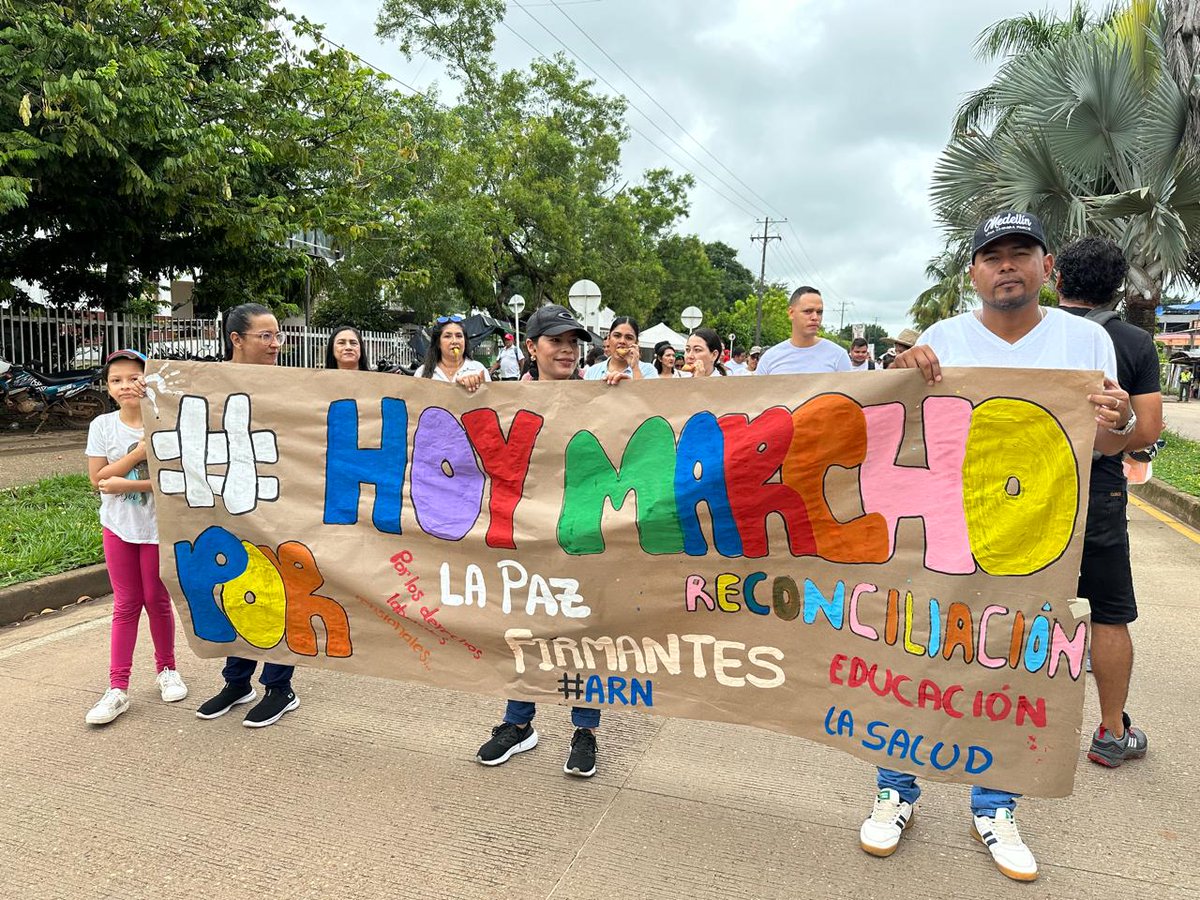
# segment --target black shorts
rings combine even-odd
[[[1099,491],[1090,494],[1077,596],[1089,599],[1092,623],[1111,625],[1127,624],[1137,619],[1137,610],[1131,571],[1125,491]]]

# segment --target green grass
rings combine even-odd
[[[1183,437],[1167,429],[1163,434],[1167,445],[1153,461],[1153,475],[1160,480],[1185,493],[1200,497],[1200,443]]]
[[[0,491],[0,587],[96,563],[103,560],[101,529],[98,516],[99,497],[85,475],[75,474],[43,479],[35,484]]]

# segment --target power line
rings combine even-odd
[[[753,208],[756,204],[743,195],[738,188],[728,182],[710,168],[676,138],[659,125],[657,121],[640,108],[626,95],[585,59],[577,53],[535,15],[520,4],[514,4],[519,8],[564,49],[620,97],[636,112],[713,178],[736,196],[747,206]],[[521,37],[505,20],[504,25],[513,33]]]
[[[660,146],[652,139],[637,127],[631,124],[630,129],[641,137],[659,152],[681,169],[694,177],[698,183],[712,191],[731,205],[735,207],[745,214],[752,217],[755,215],[753,209],[749,208],[744,200],[732,198],[710,184],[703,179],[686,165],[674,157]],[[550,58],[523,35],[510,25],[507,21],[501,20],[501,24],[510,32],[532,50],[537,56],[547,59]],[[637,111],[652,124],[656,124],[638,109]],[[613,90],[618,90],[606,81]],[[631,102],[630,107],[636,109]],[[663,132],[670,139],[669,134]],[[687,152],[686,148],[680,148]],[[533,18],[532,14],[528,14]]]
[[[652,95],[580,25],[561,7],[569,4],[571,0],[550,0],[550,4],[579,31],[590,43],[657,107],[658,107],[679,130],[740,184],[755,198],[765,206],[773,209],[779,215],[779,210],[757,192],[697,139],[677,120],[669,110]],[[534,4],[517,4],[517,6],[529,6]]]

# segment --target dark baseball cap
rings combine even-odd
[[[1022,235],[1033,239],[1048,253],[1048,246],[1043,227],[1039,219],[1032,213],[1010,210],[996,213],[980,223],[973,236],[972,263],[978,252],[991,243],[1001,238],[1016,235]]]
[[[587,330],[566,308],[556,305],[549,305],[539,308],[529,318],[526,325],[526,334],[529,339],[534,340],[544,335],[549,336],[557,335],[572,331],[578,332],[581,340],[590,341],[590,335]]]

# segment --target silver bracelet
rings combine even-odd
[[[1121,429],[1113,428],[1107,429],[1113,434],[1119,436],[1127,436],[1134,430],[1137,420],[1136,413],[1131,410],[1131,414],[1126,424]]]

